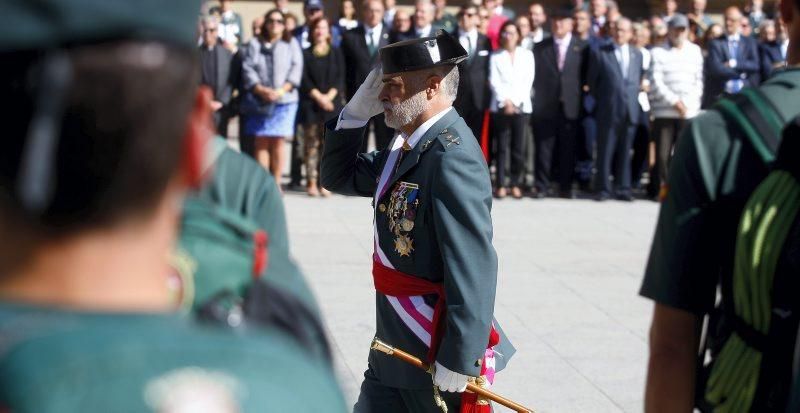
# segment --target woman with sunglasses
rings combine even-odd
[[[303,70],[302,49],[285,26],[285,15],[276,9],[267,12],[258,41],[250,42],[244,56],[242,73],[244,93],[242,105],[244,133],[255,138],[255,157],[261,165],[272,173],[279,186],[284,162],[283,140],[294,135],[295,122],[299,98],[297,89],[301,82]]]

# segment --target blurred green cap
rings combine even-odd
[[[200,10],[200,0],[1,0],[0,5],[0,51],[46,49],[113,40],[131,39],[160,41],[180,46],[193,47],[197,46],[197,20]]]

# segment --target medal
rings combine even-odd
[[[407,232],[411,231],[414,227],[414,221],[410,220],[406,218],[403,218],[400,223],[400,227],[402,231]]]
[[[413,241],[409,237],[405,235],[399,235],[395,240],[395,250],[401,257],[406,256],[410,256],[410,254],[414,249],[412,245]]]

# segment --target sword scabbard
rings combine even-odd
[[[390,356],[400,359],[407,363],[415,366],[431,373],[430,365],[424,362],[418,358],[408,353],[390,345],[375,337],[372,342],[371,349],[376,350]],[[534,413],[534,410],[521,405],[484,388],[473,382],[467,382],[467,390],[511,409],[517,412],[524,413]]]

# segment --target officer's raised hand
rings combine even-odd
[[[351,120],[367,121],[371,118],[383,112],[384,108],[378,97],[382,87],[382,79],[383,75],[381,66],[377,66],[376,68],[372,69],[351,100],[346,105],[343,110],[342,119]]]

